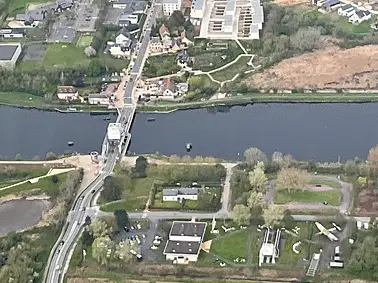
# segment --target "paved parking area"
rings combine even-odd
[[[26,47],[25,54],[23,58],[23,61],[41,61],[44,57],[46,53],[47,47],[46,45],[38,44],[33,44]]]
[[[124,9],[113,8],[109,8],[105,19],[104,24],[109,24],[118,25],[118,21],[122,14],[123,10]]]
[[[67,19],[63,14],[62,16],[58,17],[52,28],[52,30],[50,36],[48,40],[50,42],[56,42],[71,43],[74,41],[76,34],[76,30],[75,32],[74,25],[75,21]]]
[[[77,31],[86,32],[90,32],[95,31],[95,23],[98,17],[99,10],[97,6],[93,2],[93,0],[80,0],[82,1],[77,0],[75,3],[74,11],[76,15],[75,28]]]

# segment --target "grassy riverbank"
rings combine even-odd
[[[110,110],[102,106],[81,104],[77,105],[64,105],[57,103],[51,102],[40,96],[25,93],[11,92],[0,92],[0,105],[16,107],[21,108],[30,108],[43,110],[48,111],[57,111],[59,110],[63,113],[67,112],[67,108],[76,108],[76,112],[95,113],[112,113],[117,111],[115,110]]]
[[[162,101],[155,104],[146,106],[142,105],[138,105],[137,112],[171,112],[177,110],[204,108],[218,106],[242,106],[255,103],[369,103],[378,102],[378,93],[306,93],[280,94],[268,93],[270,94],[255,93],[228,97],[221,99],[208,100],[204,101],[182,102],[170,102]],[[78,104],[80,105],[64,105],[48,101],[42,97],[23,93],[14,93],[0,92],[0,105],[4,105],[23,108],[32,108],[50,111],[56,111],[67,112],[67,107],[76,108],[76,112],[95,113],[109,113],[116,112],[116,110],[110,110],[105,107],[94,105]]]
[[[242,106],[255,103],[365,103],[378,102],[378,93],[364,93],[360,94],[352,93],[310,93],[302,94],[304,93],[286,94],[265,94],[259,93],[257,94],[252,94],[228,97],[223,99],[218,99],[202,101],[175,103],[169,102],[159,102],[153,105],[145,106],[138,106],[137,111],[140,112],[169,112],[177,110],[203,108],[217,106],[233,106],[240,105]]]

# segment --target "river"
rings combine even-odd
[[[13,159],[18,153],[23,158],[31,158],[37,154],[43,159],[47,152],[53,152],[57,154],[62,154],[67,151],[74,151],[82,153],[88,153],[93,150],[101,151],[101,146],[109,121],[103,121],[104,116],[92,116],[88,114],[78,113],[72,113],[68,114],[53,112],[5,107],[0,107],[0,154],[2,159],[8,158]],[[66,143],[73,140],[75,146],[69,147]],[[117,117],[114,115],[109,116],[115,121]]]
[[[252,146],[260,148],[269,155],[276,151],[292,154],[296,159],[306,160],[311,159],[329,161],[336,161],[340,155],[342,161],[356,156],[365,158],[370,148],[378,143],[378,130],[371,126],[378,125],[378,104],[257,104],[244,107],[221,108],[218,112],[213,108],[182,111],[178,111],[168,114],[156,114],[138,113],[133,124],[130,152],[186,155],[185,144],[189,142],[194,146],[190,155],[214,156],[221,158],[237,160],[240,152],[240,159],[245,149]],[[18,153],[24,158],[30,158],[37,154],[43,157],[50,151],[60,154],[68,150],[84,153],[100,149],[109,121],[103,121],[103,116],[91,116],[87,114],[65,114],[7,107],[0,107],[0,145],[0,155],[12,158]],[[155,122],[147,122],[147,117],[155,117]],[[74,141],[74,147],[68,147],[67,141]]]

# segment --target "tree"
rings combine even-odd
[[[135,253],[136,254],[140,254],[140,249],[138,245],[134,242],[133,242],[128,239],[127,239],[124,241],[120,242],[118,246],[117,247],[117,252],[118,256],[123,262],[128,263],[133,259]]]
[[[95,238],[103,237],[108,236],[111,231],[111,229],[107,224],[106,222],[99,219],[95,219],[90,225],[90,229],[93,236]]]
[[[261,192],[265,193],[267,189],[268,181],[268,180],[264,172],[264,163],[260,161],[258,161],[254,169],[254,170],[249,173],[249,181],[252,187],[252,189],[256,190],[257,192]]]
[[[279,165],[281,165],[283,162],[283,154],[280,152],[275,151],[272,155],[271,159],[273,163],[275,163]]]
[[[240,204],[236,204],[238,205],[235,205],[232,211],[232,217],[233,221],[239,225],[248,225],[250,221],[251,214],[250,210],[247,206]]]
[[[377,281],[378,279],[378,252],[377,239],[371,236],[367,236],[361,244],[357,245],[357,248],[353,251],[346,267],[349,272],[356,276],[360,276],[364,278],[368,278]]]
[[[376,146],[370,149],[368,156],[368,165],[370,170],[373,174],[377,174],[378,172],[378,143]]]
[[[46,155],[45,159],[48,160],[55,160],[57,158],[56,154],[52,152],[48,152]]]
[[[121,230],[125,228],[123,227],[128,227],[130,223],[128,215],[124,209],[119,209],[121,210],[115,210],[114,213],[115,219],[117,224],[118,230]]]
[[[91,46],[89,46],[85,48],[84,52],[87,57],[92,57],[96,56],[96,50]]]
[[[358,171],[358,167],[355,161],[353,160],[347,160],[347,161],[344,165],[344,172],[348,175],[353,175],[357,174],[359,170]]]
[[[135,173],[136,173],[138,177],[142,178],[146,177],[146,171],[148,164],[148,163],[147,159],[143,156],[139,156],[136,160],[135,165]]]
[[[266,226],[269,227],[275,227],[279,225],[281,221],[284,217],[284,210],[281,206],[275,205],[270,205],[269,207],[263,210],[263,216],[265,223]]]
[[[180,27],[184,26],[185,22],[185,18],[181,11],[177,10],[172,13],[168,21],[168,25],[170,29],[177,29]]]
[[[299,51],[303,52],[308,51],[312,51],[317,48],[319,47],[320,40],[321,36],[321,33],[320,28],[316,27],[308,27],[306,28],[300,28],[292,37],[291,35],[290,41],[292,46]]]
[[[108,250],[112,248],[112,243],[111,239],[107,236],[103,237],[100,237],[95,239],[92,244],[92,255],[95,260],[101,265],[107,265],[109,262]]]
[[[51,175],[51,179],[52,183],[56,184],[56,182],[57,184],[59,180],[57,175],[53,175],[52,177]]]
[[[276,188],[281,189],[288,189],[290,192],[293,188],[295,190],[299,189],[304,190],[305,186],[310,182],[311,178],[310,174],[307,171],[296,168],[283,168],[278,172],[276,182]]]
[[[15,157],[15,160],[18,161],[22,160],[22,157],[18,152]]]
[[[82,234],[82,241],[83,249],[86,249],[87,247],[92,245],[93,241],[93,236],[88,229],[85,229]]]
[[[102,189],[101,196],[107,201],[115,201],[121,199],[122,193],[122,186],[119,178],[112,176],[107,176],[104,180],[103,191]]]
[[[268,161],[268,159],[264,152],[257,148],[253,147],[248,149],[244,152],[244,156],[248,165],[253,166],[254,166],[260,161],[264,163],[265,165]]]
[[[100,60],[96,59],[92,59],[89,64],[87,74],[92,77],[96,77],[100,76],[103,72],[103,66],[101,64]]]
[[[264,201],[264,196],[261,192],[253,191],[250,195],[247,201],[247,205],[251,210],[255,208],[260,207],[263,205]]]

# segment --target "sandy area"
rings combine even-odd
[[[368,45],[345,50],[336,47],[332,47],[285,60],[275,66],[260,73],[254,74],[243,81],[250,86],[266,89],[291,89],[295,88],[314,89],[372,89],[376,87],[378,76],[378,46]]]
[[[49,209],[50,205],[49,201],[43,200],[34,200],[18,199],[20,200],[15,200],[4,202],[0,206],[0,237],[2,237],[13,231],[18,231],[26,229],[36,224],[41,218],[43,212]]]

